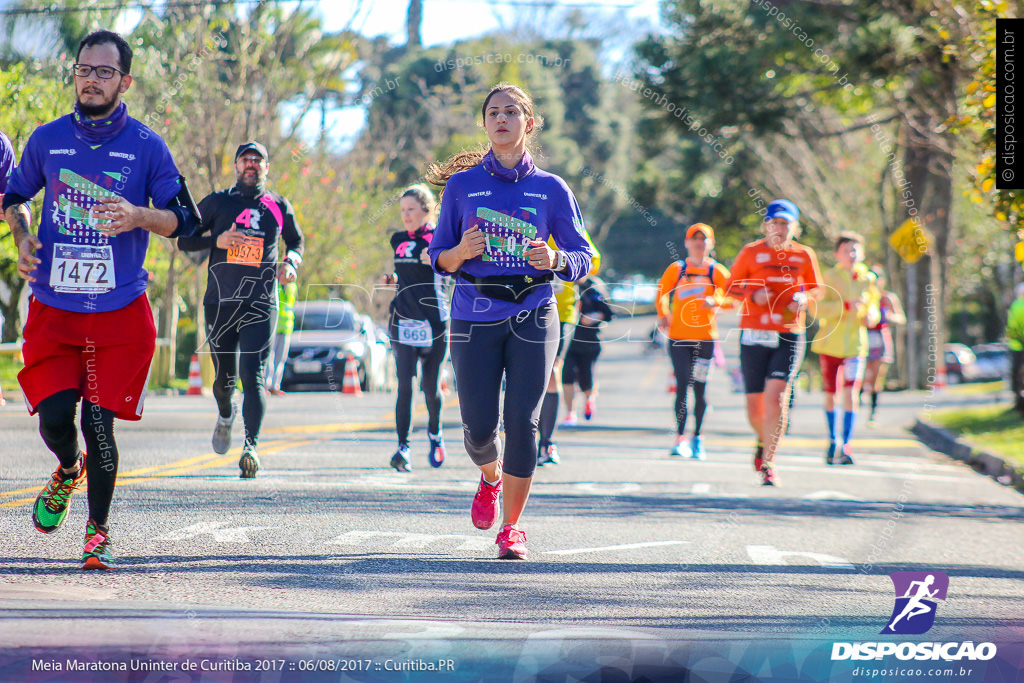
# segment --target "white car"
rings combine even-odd
[[[384,391],[392,384],[388,377],[389,372],[393,373],[393,362],[388,361],[391,351],[386,335],[381,335],[370,317],[359,313],[349,301],[338,299],[323,301],[308,301],[295,304],[295,324],[282,381],[282,389],[303,386],[341,392],[348,359],[353,358],[362,391]]]

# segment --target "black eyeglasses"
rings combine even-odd
[[[99,79],[108,80],[113,78],[116,73],[127,75],[126,72],[111,66],[95,66],[77,63],[71,66],[75,77],[87,78],[94,70]]]

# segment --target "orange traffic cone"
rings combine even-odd
[[[359,380],[357,368],[357,363],[354,354],[349,353],[346,357],[344,377],[343,378],[342,393],[351,394],[361,394],[362,392]]]
[[[677,393],[677,382],[676,377],[674,371],[670,370],[669,373],[669,377],[666,391],[669,393]]]
[[[202,379],[200,362],[197,354],[193,354],[190,363],[188,382],[188,386],[186,395],[202,395],[203,384]]]

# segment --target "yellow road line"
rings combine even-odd
[[[229,450],[223,457],[213,453],[208,453],[162,464],[134,469],[118,474],[118,484],[125,484],[184,474],[190,471],[217,467],[235,461],[242,451],[240,447]],[[297,434],[316,434],[378,430],[394,425],[393,413],[389,421],[287,427],[264,430],[264,433]],[[0,507],[15,507],[33,502],[41,489],[36,486],[1,492],[0,497],[8,497],[28,493],[34,494],[28,498],[22,498],[0,503]],[[306,445],[323,439],[290,440],[284,439],[270,442],[259,449],[259,454],[267,454],[293,447]],[[415,411],[415,416],[419,417],[426,413],[425,408],[421,408]],[[87,485],[83,485],[80,491],[87,491]],[[139,476],[151,473],[158,473],[153,476]],[[458,406],[457,398],[450,403]]]
[[[242,449],[237,447],[221,457],[214,453],[196,457],[163,466],[142,468],[123,473],[118,475],[117,486],[123,486],[153,480],[220,466],[235,462]],[[261,454],[268,454],[313,443],[315,439],[280,441],[271,446],[259,449]],[[0,507],[14,507],[30,504],[34,501],[40,489],[34,487],[15,491],[5,492],[4,495],[13,495],[18,493],[33,492],[33,496],[0,503]],[[140,474],[158,469],[164,467],[164,471],[152,476],[136,476]],[[215,459],[198,465],[194,462],[211,457]],[[86,484],[79,489],[83,493],[89,489]]]

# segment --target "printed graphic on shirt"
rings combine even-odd
[[[92,213],[92,208],[105,198],[118,196],[112,189],[101,185],[68,169],[61,169],[59,173],[59,181],[54,191],[55,199],[52,209],[52,220],[61,235],[71,236],[68,242],[75,244],[100,246],[108,244],[110,240],[96,229],[100,222]],[[123,181],[122,173],[106,172],[97,181],[111,183]]]
[[[502,266],[510,267],[522,265],[521,261],[526,261],[525,253],[530,247],[529,242],[537,237],[537,228],[526,220],[535,210],[525,208],[520,210],[522,217],[517,217],[480,206],[477,210],[477,227],[486,235],[487,243],[480,260],[492,262]]]
[[[244,233],[240,240],[228,250],[227,259],[229,263],[251,266],[257,266],[262,263],[265,237],[263,233],[258,229],[261,215],[258,209],[247,208],[242,210],[235,220],[235,224]]]

